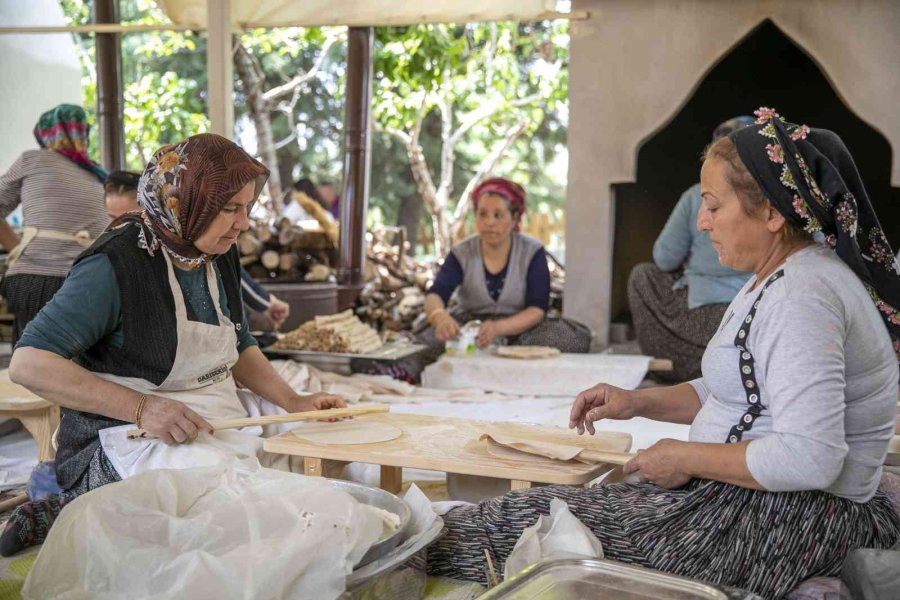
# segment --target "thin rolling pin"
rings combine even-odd
[[[634,453],[625,453],[587,449],[580,451],[577,457],[583,459],[606,463],[619,465],[623,465],[636,456],[638,455]]]
[[[217,420],[210,422],[214,430],[233,429],[251,426],[287,423],[314,420],[324,420],[334,418],[350,417],[367,414],[389,412],[389,405],[378,404],[369,406],[311,411],[245,418]],[[142,429],[134,429],[127,432],[127,439],[152,439],[157,437]]]

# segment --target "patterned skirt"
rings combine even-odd
[[[18,274],[4,277],[0,285],[0,295],[6,298],[9,309],[14,314],[13,339],[12,343],[14,347],[26,326],[52,298],[62,286],[65,278],[43,275]]]
[[[679,490],[666,490],[651,484],[608,484],[587,489],[553,486],[520,490],[468,507],[459,507],[443,517],[449,532],[427,550],[428,573],[486,583],[484,549],[488,550],[501,573],[506,559],[524,529],[549,512],[549,503],[555,497],[566,501],[570,511],[594,532],[601,542],[606,558],[753,592],[769,599],[782,598],[808,577],[838,575],[846,553],[858,548],[888,549],[900,539],[900,518],[886,496],[880,492],[864,505],[818,491],[779,493],[751,490],[719,482],[695,480]]]
[[[688,288],[673,290],[676,275],[662,271],[652,263],[643,263],[635,266],[630,275],[628,285],[628,299],[636,334],[641,350],[645,355],[673,360],[673,370],[668,373],[660,372],[654,373],[654,377],[672,381],[686,381],[700,376],[700,366],[703,354],[709,341],[714,334],[727,308],[728,304],[712,304],[688,309]]]

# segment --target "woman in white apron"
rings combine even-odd
[[[57,479],[65,494],[39,503],[27,503],[15,512],[0,540],[0,553],[8,555],[41,540],[66,501],[89,490],[152,469],[206,466],[235,457],[261,456],[261,429],[213,433],[208,420],[248,416],[236,392],[235,378],[271,407],[255,407],[255,411],[303,411],[345,406],[340,397],[324,394],[300,396],[277,375],[248,332],[240,292],[239,260],[233,242],[249,225],[247,216],[269,173],[266,168],[227,139],[206,133],[158,150],[141,176],[138,197],[142,212],[123,215],[77,260],[64,286],[24,332],[10,366],[10,378],[62,407],[58,434]],[[125,431],[138,425],[160,439],[126,440]]]

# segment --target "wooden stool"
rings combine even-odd
[[[0,417],[8,417],[18,419],[37,442],[39,461],[50,460],[55,457],[55,452],[52,446],[52,436],[59,423],[59,407],[54,404],[39,397],[25,388],[10,381],[8,375],[8,371],[4,369],[0,373]]]

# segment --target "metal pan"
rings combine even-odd
[[[408,505],[400,498],[386,491],[361,485],[356,483],[340,480],[328,480],[333,487],[350,495],[359,502],[365,504],[397,514],[400,518],[400,524],[396,531],[375,543],[367,552],[355,567],[360,567],[380,558],[392,551],[403,539],[405,531],[411,521],[412,513]]]

